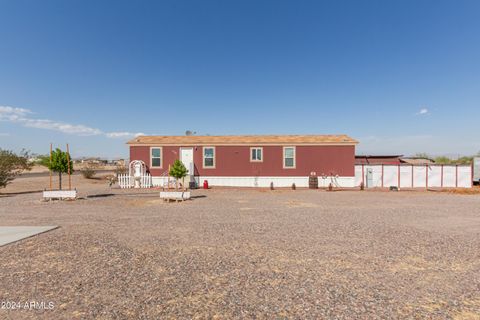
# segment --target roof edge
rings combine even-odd
[[[191,136],[195,139],[204,138],[208,140],[210,138],[223,138],[221,137],[229,138],[236,137],[243,138],[250,137],[254,138],[271,137],[279,137],[280,141],[272,142],[257,142],[263,145],[286,145],[290,144],[301,145],[355,145],[360,144],[358,140],[354,139],[347,135],[343,134],[333,134],[329,135],[226,135],[204,136]],[[188,136],[166,136],[146,135],[136,137],[126,142],[127,145],[158,145],[168,145],[172,146],[179,145],[185,146],[196,145],[222,145],[226,146],[245,145],[252,145],[252,142],[221,142],[211,143],[200,141],[194,141],[185,143],[173,142],[163,142],[141,141],[143,137],[151,139],[157,137],[160,139],[173,138],[179,138],[188,139]],[[281,142],[281,137],[289,138],[302,137],[344,137],[345,141],[335,141],[313,142],[312,141],[302,142],[282,141]]]

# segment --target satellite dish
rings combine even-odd
[[[196,132],[195,131],[187,130],[185,132],[186,137],[187,136],[191,136],[196,134]]]

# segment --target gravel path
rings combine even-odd
[[[26,193],[0,197],[0,220],[2,225],[60,225],[60,229],[0,248],[0,301],[35,301],[55,304],[52,310],[0,310],[0,319],[119,319],[202,318],[403,319],[478,319],[480,312],[480,197],[429,192],[365,192],[351,191],[333,192],[302,190],[196,190],[192,202],[165,204],[157,198],[158,192],[147,191],[108,189],[103,181],[88,185],[83,181],[79,188],[82,199],[74,202],[39,202],[40,193]],[[35,192],[39,180],[28,181],[20,179]],[[17,192],[26,186],[13,185],[6,191]],[[87,194],[106,194],[102,197],[86,198]]]

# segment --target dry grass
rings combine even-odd
[[[476,187],[478,186],[471,188],[467,188],[449,189],[444,191],[452,194],[469,195],[480,195],[480,187]]]
[[[298,201],[294,200],[290,200],[290,201],[285,202],[286,206],[290,207],[291,208],[314,208],[318,207],[318,205],[313,203]]]

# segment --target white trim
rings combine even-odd
[[[309,183],[309,177],[303,176],[278,176],[266,177],[244,176],[241,177],[237,176],[196,176],[194,179],[200,188],[203,184],[204,180],[207,180],[210,186],[242,187],[269,187],[271,182],[273,182],[275,187],[290,187],[294,182],[297,187],[308,187]],[[346,188],[355,187],[355,177],[348,177],[342,176],[340,177],[318,177],[319,187],[327,187],[332,182],[335,187],[342,187]],[[158,177],[152,177],[152,186],[167,186],[167,177],[156,176]]]
[[[163,168],[163,147],[151,146],[149,152],[150,152],[149,154],[150,164],[150,168],[161,169]],[[152,149],[159,149],[160,151],[160,166],[153,166],[152,163]],[[156,156],[155,158],[157,158]]]
[[[155,177],[152,177],[152,186],[155,187],[167,187],[168,185],[168,177],[164,176],[159,176]],[[170,178],[170,182],[174,181],[176,179],[174,178]]]
[[[296,167],[296,147],[294,146],[284,146],[282,149],[282,163],[283,169],[295,169]],[[285,153],[285,149],[287,149],[288,148],[293,148],[293,165],[294,166],[290,167],[285,166],[285,158],[286,160]]]
[[[202,168],[205,169],[215,169],[216,167],[216,148],[213,146],[204,146],[202,150]],[[205,149],[213,149],[213,166],[205,166]]]
[[[250,154],[249,159],[250,157],[250,162],[263,162],[264,156],[263,147],[250,147]],[[252,159],[252,150],[256,149],[254,150],[260,150],[261,152],[261,159],[259,160]],[[258,153],[256,153],[257,155],[258,158]]]

